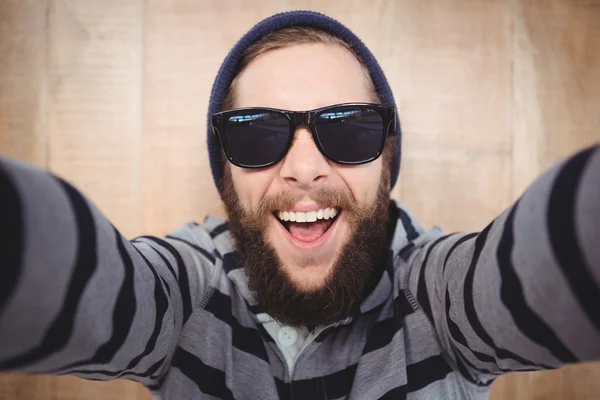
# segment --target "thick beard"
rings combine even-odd
[[[388,229],[390,196],[389,187],[389,168],[384,168],[376,197],[373,204],[366,206],[359,206],[349,193],[340,191],[330,191],[300,194],[290,192],[263,199],[257,211],[247,212],[242,208],[232,182],[230,167],[226,165],[224,173],[222,196],[229,219],[229,227],[235,241],[238,260],[244,268],[248,279],[248,284],[258,303],[266,313],[283,325],[312,327],[332,324],[342,320],[356,312],[365,296],[371,291],[382,271],[389,247]],[[345,219],[350,225],[350,237],[342,247],[330,272],[321,285],[311,290],[301,289],[290,277],[275,250],[266,240],[266,230],[273,211],[289,209],[302,197],[308,197],[320,203],[340,207]]]

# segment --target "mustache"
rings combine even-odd
[[[309,191],[286,190],[274,195],[266,195],[260,202],[255,212],[260,216],[266,216],[276,211],[283,211],[293,209],[295,205],[301,201],[309,200],[325,207],[334,207],[339,208],[351,214],[361,214],[364,208],[357,201],[350,191],[341,189],[325,188],[321,188],[317,190]]]
[[[292,189],[283,191],[273,195],[267,195],[261,200],[256,209],[252,210],[248,210],[238,209],[241,213],[247,229],[265,230],[269,220],[268,217],[278,211],[292,210],[299,201],[310,200],[324,207],[335,207],[343,210],[349,221],[356,221],[370,214],[370,210],[368,206],[359,204],[358,202],[349,190],[326,188],[322,188],[312,191],[301,191]]]

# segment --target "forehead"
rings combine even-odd
[[[261,106],[294,110],[308,110],[328,105],[349,102],[367,102],[372,101],[367,75],[362,66],[351,51],[338,45],[316,43],[296,45],[266,52],[255,59],[238,75],[235,96],[235,107]]]

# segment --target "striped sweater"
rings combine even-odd
[[[127,241],[90,201],[65,181],[20,162],[0,158],[0,369],[31,373],[72,374],[89,379],[133,379],[149,387],[155,399],[487,399],[492,379],[506,372],[556,368],[568,363],[600,359],[600,146],[580,152],[544,174],[515,203],[479,233],[443,235],[438,228],[426,231],[400,206],[394,205],[397,224],[382,277],[356,313],[341,322],[309,331],[290,364],[281,349],[293,342],[294,334],[280,335],[265,327],[260,308],[247,286],[244,271],[237,262],[227,222],[210,216],[203,224],[188,223],[164,238],[146,236]]]

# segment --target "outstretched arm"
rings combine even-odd
[[[159,380],[171,357],[183,326],[208,285],[213,268],[210,249],[202,253],[180,240],[149,238],[141,238],[129,243],[111,224],[90,201],[68,183],[46,172],[18,162],[0,158],[0,369],[34,373],[73,374],[92,379],[112,379],[121,377],[137,380],[150,386]],[[178,236],[183,237],[199,234],[183,229]],[[194,238],[210,245],[209,235],[204,238]]]
[[[410,257],[412,268],[408,285],[421,306],[433,323],[443,345],[457,366],[467,378],[483,383],[504,372],[556,368],[568,363],[600,359],[600,145],[576,154],[542,175],[519,200],[479,233],[448,235],[420,247]]]

